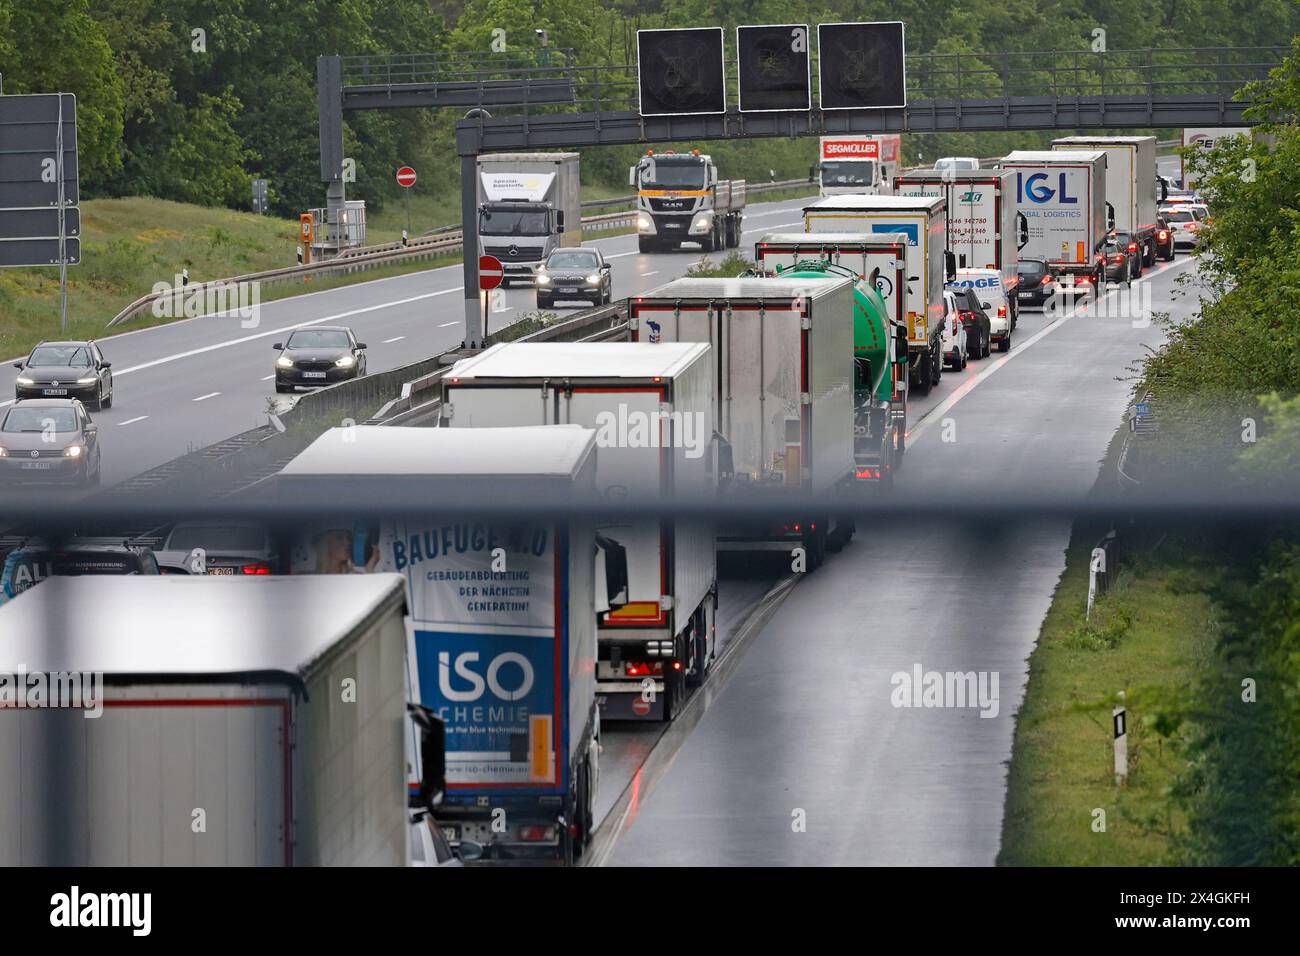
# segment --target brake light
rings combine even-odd
[[[1053,281],[1053,275],[1048,274],[1043,277],[1041,284],[1046,285]]]
[[[1117,254],[1112,257],[1112,261],[1115,263],[1123,263],[1126,257],[1121,254]]]
[[[269,575],[271,572],[270,566],[265,563],[260,562],[256,563],[243,565],[240,572],[245,575]]]
[[[1194,222],[1188,224],[1188,229],[1191,231],[1196,231],[1198,227],[1196,223]]]
[[[630,677],[648,677],[657,674],[662,674],[662,662],[649,663],[643,662],[630,662],[625,665],[625,676]]]
[[[998,318],[1005,318],[1007,315],[1007,307],[1004,305],[998,305]]]
[[[1137,243],[1130,243],[1127,248],[1127,251],[1132,252],[1136,252],[1138,248]]]
[[[1160,230],[1158,234],[1159,239],[1162,241],[1166,240],[1168,237],[1168,232],[1165,230]]]
[[[523,842],[537,842],[549,840],[551,835],[551,827],[544,825],[522,825],[517,828],[517,838]]]
[[[881,477],[879,468],[871,467],[858,467],[855,471],[855,478],[864,480],[877,480]]]

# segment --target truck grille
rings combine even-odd
[[[688,212],[694,210],[696,201],[694,198],[659,199],[649,197],[648,201],[652,212]]]
[[[513,247],[506,245],[502,246],[484,245],[485,253],[499,259],[504,263],[527,262],[540,261],[543,257],[541,248],[533,248]]]

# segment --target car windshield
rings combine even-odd
[[[1030,261],[1022,261],[1017,264],[1017,269],[1018,275],[1031,277],[1040,275],[1046,271],[1045,263]]]
[[[704,167],[703,162],[677,163],[660,160],[655,162],[653,167],[642,166],[641,183],[643,187],[653,189],[677,190],[698,189],[704,188]]]
[[[40,433],[52,428],[56,432],[70,432],[78,430],[77,418],[73,409],[68,407],[26,407],[18,406],[10,409],[3,422],[0,431],[12,433]]]
[[[598,263],[595,255],[591,253],[577,252],[560,252],[552,255],[548,258],[546,265],[548,269],[595,269]]]
[[[1129,234],[1123,233],[1117,233],[1114,238],[1114,242],[1124,246],[1128,245],[1131,241]]]
[[[27,364],[31,366],[55,366],[88,367],[92,364],[89,348],[83,345],[48,345],[38,347],[32,351]]]
[[[544,210],[527,211],[513,210],[485,211],[480,216],[479,230],[481,235],[504,236],[544,236],[550,233],[548,213]]]
[[[182,525],[173,529],[167,541],[167,549],[188,551],[194,548],[203,548],[208,551],[239,551],[250,552],[263,550],[264,544],[264,534],[260,528],[244,526],[220,526]]]
[[[339,330],[300,330],[293,333],[286,344],[289,349],[342,348],[351,347],[347,333]]]
[[[822,185],[873,185],[875,161],[866,160],[850,162],[826,162],[821,165]]]

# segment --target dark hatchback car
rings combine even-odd
[[[1016,290],[1018,304],[1022,306],[1041,307],[1050,302],[1055,302],[1055,280],[1048,270],[1045,259],[1023,258],[1017,264],[1018,282]]]
[[[106,362],[97,344],[92,341],[68,341],[64,342],[41,342],[26,359],[13,365],[19,371],[15,385],[15,400],[35,398],[77,398],[95,410],[111,406],[113,399],[113,380],[110,362]]]
[[[3,484],[30,482],[45,484],[66,483],[98,483],[100,479],[101,454],[96,427],[81,402],[74,399],[28,399],[11,406],[0,421],[0,475],[4,476]]]
[[[275,386],[277,392],[292,392],[298,386],[308,387],[328,385],[366,375],[365,343],[359,343],[351,330],[346,327],[316,327],[294,330],[286,342],[274,344],[273,348],[280,353],[275,362]]]
[[[991,348],[991,320],[982,307],[974,289],[968,286],[948,286],[955,296],[960,316],[967,333],[967,352],[970,358],[977,359],[989,357]]]
[[[1138,270],[1137,264],[1136,244],[1130,242],[1128,234],[1112,234],[1106,238],[1097,252],[1104,262],[1105,281],[1110,283],[1127,284],[1131,282]]]
[[[598,305],[606,304],[612,300],[612,269],[597,248],[569,248],[554,251],[538,271],[536,278],[536,299],[538,308],[550,308],[556,300],[566,299],[586,301]]]

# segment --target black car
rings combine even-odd
[[[1103,261],[1106,282],[1128,285],[1132,280],[1135,270],[1134,261],[1135,255],[1131,248],[1135,245],[1126,241],[1127,237],[1112,235],[1105,239],[1097,251]]]
[[[560,249],[552,252],[536,275],[536,300],[538,309],[551,308],[556,300],[565,299],[586,301],[598,305],[612,301],[612,270],[598,249],[590,247]]]
[[[951,285],[947,287],[955,296],[960,316],[967,333],[967,351],[970,358],[978,359],[988,357],[991,350],[991,320],[982,307],[974,289],[968,286]]]
[[[95,410],[112,406],[113,398],[113,380],[110,362],[106,362],[95,341],[57,341],[39,343],[25,360],[13,364],[19,371],[15,385],[15,400],[38,398],[77,398]]]
[[[1111,233],[1117,244],[1130,258],[1130,268],[1129,279],[1140,278],[1144,271],[1144,254],[1140,247],[1131,234],[1117,231]]]
[[[275,362],[275,386],[277,392],[293,392],[296,387],[324,386],[366,375],[365,343],[359,343],[351,330],[346,327],[321,327],[295,329],[285,343],[274,343],[273,348],[280,353]]]
[[[1167,261],[1174,261],[1176,252],[1175,241],[1172,227],[1165,214],[1161,213],[1156,216],[1156,244],[1155,248],[1157,258]]]
[[[9,408],[0,421],[0,475],[4,476],[6,484],[20,482],[98,484],[100,479],[101,455],[96,426],[79,400],[65,399],[29,399],[18,402]]]
[[[1020,306],[1042,307],[1047,303],[1055,301],[1056,286],[1054,278],[1048,270],[1046,260],[1035,258],[1021,258],[1017,264],[1018,281],[1016,289],[1017,300]]]

